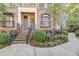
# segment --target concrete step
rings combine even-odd
[[[27,38],[28,38],[30,33],[28,29],[27,31],[24,31],[20,32],[16,38],[12,43],[12,44],[25,43],[27,42]]]
[[[18,36],[15,38],[26,38],[26,36]]]
[[[22,33],[18,34],[18,36],[26,36],[28,34],[20,34]]]
[[[27,34],[20,34],[17,36],[27,36]]]
[[[27,34],[29,32],[21,32],[21,34]]]
[[[13,41],[12,44],[17,44],[22,43],[26,43],[26,41]]]
[[[16,38],[15,41],[26,41],[26,38]]]

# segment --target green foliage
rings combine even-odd
[[[52,7],[51,5],[47,10],[47,12],[50,12],[48,13],[53,14],[54,20],[59,21],[61,16],[61,15],[65,15],[63,16],[68,20],[70,20],[67,22],[72,23],[79,23],[79,4],[77,3],[63,3],[63,7],[61,3],[54,3],[53,5],[52,3]]]
[[[76,30],[75,32],[76,36],[78,36],[79,38],[79,30]]]
[[[79,4],[75,3],[69,3],[65,4],[64,8],[65,12],[64,10],[66,18],[69,20],[74,21],[75,20],[77,22],[79,18]]]
[[[70,32],[73,32],[78,29],[79,29],[79,25],[77,24],[71,23],[73,24],[69,24],[63,29],[68,31]]]
[[[67,35],[61,34],[57,34],[51,37],[52,42],[53,41],[58,41],[65,40],[63,41],[67,40],[68,40],[68,39]]]
[[[2,3],[0,3],[0,20],[5,20],[6,18],[5,14],[4,16],[3,13],[4,12],[6,12],[6,5],[5,5]]]
[[[36,42],[35,40],[34,44],[35,46],[42,47],[51,47],[62,44],[63,43],[68,42],[68,38],[67,35],[62,34],[58,34],[56,35],[50,36],[46,36],[46,40],[43,42]]]
[[[0,33],[0,44],[7,44],[9,41],[9,35],[6,33]]]
[[[37,42],[44,42],[45,40],[45,33],[41,30],[36,30],[36,31],[32,33],[33,39]]]
[[[0,21],[6,20],[6,16],[4,15],[0,15]]]
[[[0,45],[0,49],[6,47],[6,45],[2,44]]]
[[[50,36],[46,35],[43,31],[39,30],[35,30],[37,31],[33,32],[32,37],[33,35],[33,41],[34,45],[33,43],[34,46],[43,47],[51,47],[64,43],[68,41],[68,36],[67,38],[68,32],[67,31],[63,31],[63,34],[57,34]]]
[[[53,30],[55,31],[56,24],[60,24],[61,22],[60,23],[61,17],[62,14],[63,16],[63,9],[61,3],[54,3],[49,7],[47,8],[47,12],[53,16],[53,23],[54,21],[53,26]]]
[[[59,20],[63,10],[63,8],[62,8],[60,3],[53,3],[48,9],[47,7],[47,12],[53,15],[56,19],[57,20]]]
[[[5,5],[2,3],[0,3],[0,12],[5,12],[6,10],[6,5]]]
[[[77,18],[73,18],[69,20],[68,20],[67,24],[76,24],[74,25],[79,24],[79,17]]]
[[[70,28],[69,26],[65,26],[63,29],[69,32]]]
[[[63,30],[63,34],[68,35],[68,31],[67,30]]]
[[[49,7],[47,8],[47,12],[50,13],[54,13],[55,10],[57,13],[63,12],[62,11],[62,7],[60,3],[54,3]]]
[[[79,4],[75,3],[68,3],[65,5],[65,9],[70,15],[75,16],[78,11],[79,13],[78,9],[79,11]]]

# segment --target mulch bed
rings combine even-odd
[[[32,39],[30,39],[29,42],[30,45],[36,47],[53,47],[58,45],[63,44],[67,42],[69,41],[67,41],[55,42],[37,42]]]
[[[1,45],[3,44],[0,44],[0,49],[4,48],[5,47],[10,46],[6,44]]]

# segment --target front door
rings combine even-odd
[[[29,28],[35,29],[35,14],[33,13],[22,13],[21,22],[22,20],[22,28],[23,32],[25,29],[26,31],[28,27]]]
[[[31,21],[31,28],[34,29],[35,29],[35,20],[33,18]]]
[[[22,30],[26,30],[28,27],[28,17],[26,16],[22,16]]]

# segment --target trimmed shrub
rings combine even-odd
[[[6,33],[0,33],[0,44],[7,44],[9,41],[9,35]]]
[[[45,34],[42,30],[36,30],[36,31],[32,33],[33,40],[35,40],[37,42],[44,42],[45,40],[46,35]]]
[[[33,46],[42,47],[52,47],[63,43],[68,42],[68,35],[67,37],[68,33],[67,31],[62,31],[64,32],[60,34],[48,35],[45,34],[44,31],[40,30],[36,30],[36,31],[32,33],[32,35],[33,39],[31,43]]]
[[[79,38],[79,30],[76,30],[75,32],[76,36],[78,36]]]
[[[68,35],[68,31],[64,30],[63,29],[63,34],[66,35]]]
[[[67,41],[68,39],[67,35],[61,34],[57,34],[53,36],[52,36],[51,40],[54,41],[61,41],[62,40]]]
[[[65,29],[63,30],[69,31],[71,29],[69,28],[71,27],[67,26],[63,28]]]
[[[77,24],[70,24],[68,25],[64,28],[64,29],[70,32],[75,32],[78,28],[79,30],[79,25]]]

